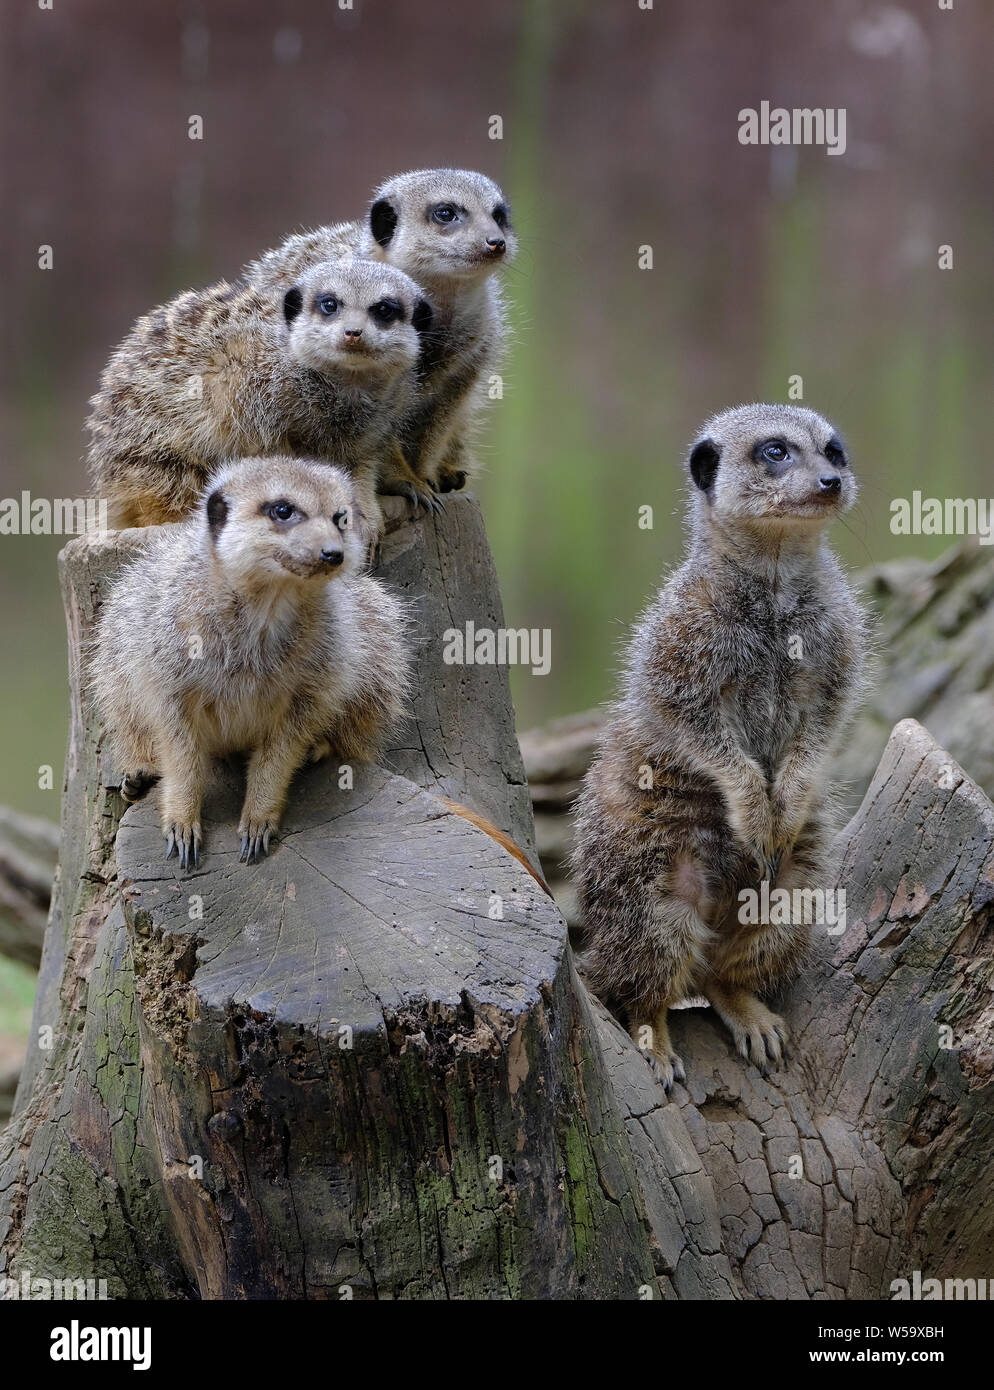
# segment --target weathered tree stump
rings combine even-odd
[[[336,766],[311,767],[296,780],[278,847],[262,865],[237,863],[238,769],[223,770],[205,810],[206,856],[197,873],[183,878],[164,856],[155,792],[123,817],[114,771],[105,766],[81,660],[105,588],[145,535],[133,531],[95,543],[73,541],[62,554],[73,696],[62,846],[33,1025],[44,1046],[31,1048],[11,1123],[0,1140],[0,1269],[41,1277],[106,1278],[112,1297],[636,1297],[655,1286],[645,1214],[630,1148],[573,972],[564,920],[538,884],[494,839],[445,807],[435,790],[469,804],[530,850],[531,818],[504,671],[444,667],[440,632],[465,620],[500,626],[500,598],[475,501],[457,497],[441,520],[396,524],[384,547],[383,576],[408,592],[419,613],[421,652],[412,719],[387,761],[405,773],[360,768],[352,789],[341,789]]]
[[[673,1043],[687,1064],[688,1083],[668,1105],[632,1043],[612,1019],[600,1014],[601,1039],[639,1164],[665,1291],[682,1298],[891,1298],[891,1281],[914,1277],[989,1279],[994,1252],[994,899],[994,805],[919,725],[909,719],[896,727],[861,808],[842,835],[838,884],[846,888],[847,929],[833,939],[822,931],[814,961],[783,1001],[795,1060],[767,1078],[735,1056],[711,1010],[688,1009],[674,1014]]]

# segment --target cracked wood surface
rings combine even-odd
[[[478,627],[501,625],[500,598],[475,500],[455,497],[440,521],[393,521],[380,571],[413,600],[421,652],[412,721],[388,759],[406,774],[366,768],[347,793],[328,764],[308,769],[295,782],[281,840],[268,861],[253,867],[236,863],[240,769],[221,770],[206,810],[206,857],[198,873],[180,880],[156,826],[156,792],[123,817],[115,769],[105,766],[81,658],[107,586],[147,534],[71,542],[60,557],[70,642],[71,723],[61,851],[32,1027],[50,1030],[51,1046],[31,1048],[10,1126],[0,1135],[0,1272],[108,1280],[111,1297],[337,1297],[347,1284],[355,1297],[627,1297],[656,1293],[648,1229],[632,1156],[569,953],[565,924],[550,900],[495,840],[442,806],[434,789],[470,804],[530,850],[533,832],[504,671],[443,667],[440,634],[471,617]]]

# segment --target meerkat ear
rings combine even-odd
[[[302,311],[302,290],[296,285],[285,293],[283,306],[285,319],[288,324]]]
[[[208,526],[212,537],[216,539],[226,522],[228,515],[228,503],[219,487],[213,491],[208,498],[206,508]]]
[[[369,217],[370,230],[375,241],[382,247],[386,247],[392,238],[398,222],[398,213],[388,199],[378,199],[371,207]]]
[[[718,468],[721,450],[711,439],[705,439],[694,445],[689,458],[689,467],[694,483],[700,490],[707,492],[712,485]]]
[[[432,328],[434,317],[433,309],[427,300],[420,297],[416,302],[412,314],[412,325],[419,334],[428,333]]]

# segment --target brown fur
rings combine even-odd
[[[428,496],[393,442],[392,420],[407,408],[422,343],[412,319],[423,297],[408,277],[391,268],[359,260],[311,267],[297,288],[299,312],[292,313],[252,288],[223,282],[201,291],[190,291],[141,319],[111,357],[91,406],[89,459],[94,489],[108,501],[112,526],[144,526],[182,519],[195,509],[210,473],[229,459],[260,454],[288,454],[333,461],[352,475],[359,525],[368,540],[377,538],[381,524],[376,488]],[[373,321],[369,307],[388,298],[402,305],[403,318],[386,326]],[[329,318],[318,307],[327,291],[342,308]],[[346,328],[358,328],[360,351],[346,341]]]
[[[545,892],[551,897],[552,893],[545,881],[532,866],[524,852],[508,835],[497,827],[492,821],[462,804],[440,795],[437,799],[452,813],[470,822],[502,846],[503,849],[522,865]]]

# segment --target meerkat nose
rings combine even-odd
[[[820,491],[831,494],[838,493],[841,489],[841,477],[837,474],[823,475],[819,478],[819,487]]]
[[[336,568],[342,564],[344,557],[344,550],[340,547],[326,547],[321,550],[320,557],[322,562],[330,568]]]
[[[346,328],[343,333],[347,339],[354,340],[361,338],[363,330],[360,328]]]
[[[502,255],[507,247],[504,238],[490,237],[486,241],[486,245],[491,254],[495,256]]]

